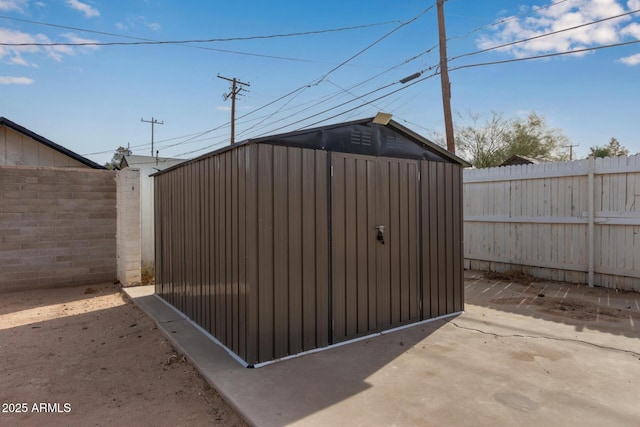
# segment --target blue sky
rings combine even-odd
[[[163,157],[193,157],[229,144],[230,100],[224,101],[221,94],[229,91],[229,82],[216,78],[218,74],[250,83],[237,102],[236,140],[373,116],[379,111],[391,112],[395,120],[433,140],[443,139],[444,127],[439,76],[429,77],[438,69],[437,20],[434,0],[371,1],[263,1],[73,0],[0,0],[0,44],[0,62],[0,114],[74,151],[104,164],[118,146],[130,144],[135,154],[150,154],[151,128],[140,119],[164,121],[155,127],[155,144]],[[569,138],[578,157],[586,157],[590,146],[604,145],[614,136],[633,153],[640,152],[639,98],[640,92],[640,43],[541,59],[463,68],[454,68],[640,41],[640,12],[470,56],[458,56],[638,10],[640,0],[495,0],[489,1],[449,0],[445,5],[454,122],[461,124],[458,115],[502,113],[506,117],[523,116],[533,111],[545,117],[550,127],[558,128]],[[187,41],[219,39],[208,43],[80,46],[42,46],[51,43],[128,43],[144,41]],[[422,70],[422,77],[403,85],[398,80]]]

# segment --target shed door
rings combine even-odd
[[[419,243],[420,229],[418,210],[419,203],[418,162],[411,160],[332,153],[331,217],[332,235],[332,299],[333,343],[338,342],[420,320],[420,285]]]

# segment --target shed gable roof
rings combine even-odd
[[[470,163],[424,137],[392,120],[385,125],[374,123],[374,118],[368,118],[354,121],[251,139],[207,153],[154,174],[158,175],[184,165],[242,146],[250,144],[266,144],[292,146],[330,151],[335,151],[380,156],[421,159],[458,164],[464,167],[471,167]]]
[[[42,144],[91,168],[96,169],[105,169],[105,167],[94,162],[40,135],[39,135],[32,131],[4,117],[0,117],[0,126],[5,126],[34,140]]]
[[[391,157],[410,158],[460,164],[466,167],[470,166],[469,163],[424,137],[392,120],[386,125],[373,122],[372,118],[359,120],[282,134],[263,137],[247,141],[248,142],[293,146],[359,154]]]

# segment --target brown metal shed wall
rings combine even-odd
[[[420,166],[421,173],[422,263],[423,318],[426,319],[462,311],[464,306],[463,262],[462,239],[462,169],[461,165],[421,161]]]
[[[326,152],[300,148],[250,144],[217,154],[169,171],[156,177],[156,287],[157,293],[208,331],[250,364],[269,360],[329,345],[329,267],[328,168]]]

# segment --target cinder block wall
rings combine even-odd
[[[87,169],[40,168],[19,166],[0,166],[0,291],[98,283],[116,280],[116,173],[112,171]]]

